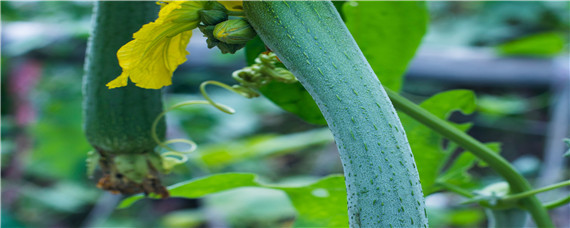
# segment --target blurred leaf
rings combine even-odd
[[[1,213],[0,224],[1,227],[26,227],[26,226],[16,219],[14,217],[11,210],[10,210],[5,209],[0,212]]]
[[[449,209],[431,208],[427,209],[429,220],[429,226],[432,227],[480,227],[480,223],[484,221],[485,217],[484,213],[481,209],[469,208],[457,208]]]
[[[27,185],[20,190],[21,194],[35,203],[43,205],[52,210],[55,210],[70,213],[76,212],[86,206],[93,203],[100,192],[98,189],[93,188],[80,185],[73,182],[64,181],[56,183],[57,184],[48,188],[41,186],[37,186]]]
[[[204,201],[208,210],[213,210],[217,212],[221,218],[223,218],[229,227],[280,227],[293,222],[296,216],[296,212],[287,195],[284,191],[278,190],[254,187],[245,187],[208,195]]]
[[[177,211],[166,214],[162,219],[161,223],[163,227],[180,228],[184,228],[201,227],[206,221],[206,216],[201,211],[195,210],[180,210],[182,211]]]
[[[527,223],[529,216],[529,212],[521,208],[497,209],[485,208],[488,220],[488,227],[525,227]]]
[[[81,99],[78,95],[78,97],[65,99],[57,97],[46,99],[48,102],[43,108],[43,115],[36,124],[31,127],[31,133],[36,141],[29,161],[28,159],[27,169],[40,176],[62,179],[70,179],[83,180],[85,177],[85,160],[88,152],[91,148],[84,136],[81,125]]]
[[[529,101],[521,97],[511,96],[500,96],[484,95],[478,98],[478,106],[481,112],[492,114],[519,114],[525,112],[529,110]]]
[[[318,107],[311,96],[299,82],[293,83],[286,83],[272,82],[260,88],[259,91],[268,99],[285,110],[297,115],[302,119],[310,123],[320,125],[326,125],[326,122]],[[259,37],[256,38],[248,42],[246,46],[246,58],[248,65],[253,64],[260,53],[266,51],[265,46]],[[279,67],[286,67],[282,64],[278,64]]]
[[[288,195],[293,205],[296,209],[299,215],[298,220],[299,226],[348,226],[348,219],[346,205],[346,193],[343,175],[331,175],[309,185],[293,187],[270,185],[260,182],[255,174],[241,173],[225,173],[223,174],[216,174],[182,183],[169,187],[169,190],[172,197],[194,198],[202,197],[211,194],[241,187],[257,187],[269,189],[282,190]],[[143,199],[143,195],[137,195],[125,199],[120,203],[119,208],[124,208],[128,207],[138,200]]]
[[[255,38],[251,40],[246,44],[245,49],[246,61],[247,65],[251,65],[255,63],[255,59],[257,58],[260,53],[267,51],[267,49],[263,42],[259,36],[256,36]]]
[[[400,118],[410,142],[411,149],[414,154],[415,160],[419,173],[424,194],[428,195],[436,190],[434,186],[435,181],[438,176],[441,169],[451,154],[452,153],[442,150],[442,142],[443,138],[432,130],[403,113],[399,113]],[[454,111],[459,110],[464,113],[468,114],[473,112],[476,107],[475,100],[475,96],[473,92],[468,90],[453,90],[437,94],[424,101],[420,106],[424,108],[439,118],[445,119]],[[468,124],[457,125],[462,130],[466,130],[471,126]]]
[[[506,43],[500,45],[496,47],[498,52],[503,55],[517,55],[534,56],[538,56],[547,57],[556,55],[562,52],[564,48],[565,40],[564,36],[562,34],[554,32],[548,32],[544,33],[536,34],[525,37]]]
[[[210,167],[216,167],[225,166],[229,164],[252,158],[290,152],[291,151],[297,151],[311,146],[320,145],[327,143],[332,143],[334,139],[328,128],[321,129],[287,135],[278,136],[272,135],[260,135],[239,141],[235,141],[209,146],[200,146],[197,159],[201,159],[203,163]]]
[[[408,64],[413,57],[427,29],[428,17],[428,13],[425,2],[410,2],[388,1],[377,2],[361,1],[354,1],[344,4],[343,9],[346,20],[346,24],[363,53],[383,85],[395,91],[399,91],[402,84],[402,77],[406,70]]]
[[[483,213],[482,213],[480,209],[465,209],[461,210],[455,210],[449,214],[449,222],[451,225],[458,226],[473,226],[482,221],[485,217]]]
[[[304,187],[296,187],[282,188],[289,196],[299,215],[299,216],[294,226],[301,227],[348,227],[348,218],[346,188],[343,175],[332,175],[322,179],[315,183]]]
[[[466,172],[470,169],[475,165],[478,160],[473,154],[467,151],[463,151],[458,157],[454,159],[449,168],[448,168],[437,177],[437,182],[443,182],[451,184],[462,187],[472,184],[471,176]],[[492,143],[486,143],[485,145],[498,154],[500,151],[501,143],[494,142]],[[488,165],[479,159],[479,167],[485,167]],[[452,146],[455,148],[455,145]]]
[[[494,143],[486,143],[484,144],[494,152],[498,154],[501,150],[501,145],[503,144],[496,142],[492,142]],[[488,165],[487,163],[479,159],[478,166],[483,167],[487,167]],[[463,153],[467,153],[471,154],[471,153],[467,151]]]

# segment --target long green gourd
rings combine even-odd
[[[335,138],[344,169],[348,198],[349,223],[353,227],[427,227],[427,217],[418,174],[410,148],[401,124],[383,88],[338,14],[332,3],[327,1],[294,2],[276,1],[259,2],[255,1],[244,1],[244,8],[247,19],[267,46],[277,54],[282,62],[291,70],[315,100],[324,116]]]
[[[161,169],[160,158],[154,151],[156,144],[151,135],[151,126],[153,121],[163,110],[161,91],[144,89],[132,85],[119,89],[110,90],[104,85],[122,73],[115,54],[119,48],[132,39],[132,34],[138,30],[141,26],[155,19],[158,8],[154,2],[111,2],[96,2],[93,19],[93,30],[88,45],[83,86],[84,101],[83,105],[84,129],[87,139],[100,156],[99,163],[105,175],[99,182],[99,187],[108,190],[125,193],[147,192],[154,192],[162,195],[166,194],[158,179],[157,169]],[[159,137],[164,137],[165,125],[163,120],[158,126],[157,130]]]

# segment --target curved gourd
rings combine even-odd
[[[244,1],[244,8],[247,19],[267,46],[274,52],[290,71],[294,74],[315,100],[324,116],[336,140],[344,170],[348,197],[349,222],[352,227],[427,227],[427,217],[419,177],[407,139],[398,117],[382,86],[330,1],[291,2],[281,1]]]

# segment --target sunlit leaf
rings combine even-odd
[[[341,226],[348,227],[348,215],[346,207],[346,192],[343,175],[331,175],[311,184],[302,186],[280,186],[272,185],[261,182],[255,174],[245,173],[226,173],[224,174],[217,174],[192,180],[169,187],[171,197],[194,198],[198,198],[210,194],[243,187],[257,187],[284,191],[290,199],[298,214],[297,222],[296,226],[336,227]],[[124,208],[128,207],[137,201],[144,198],[142,195],[136,195],[128,198],[122,201],[118,208]]]
[[[346,24],[363,53],[383,85],[395,91],[399,91],[402,84],[402,77],[406,70],[408,64],[414,55],[427,29],[428,17],[428,13],[425,2],[376,1],[354,1],[344,4],[343,9]]]
[[[209,195],[204,198],[203,202],[208,211],[216,211],[216,214],[226,223],[228,227],[290,227],[297,216],[296,211],[286,193],[280,190],[254,187],[244,187]]]
[[[443,137],[433,131],[405,114],[399,113],[403,125],[410,143],[411,147],[419,173],[424,194],[428,195],[435,190],[434,183],[447,159],[452,154],[442,149],[442,143]],[[435,95],[423,102],[420,106],[426,109],[439,118],[445,119],[454,111],[458,110],[467,114],[472,113],[476,107],[474,93],[468,90],[453,90],[440,93]],[[457,125],[463,130],[467,130],[470,125]]]
[[[429,220],[429,227],[447,227],[451,226],[456,227],[479,227],[481,222],[485,221],[485,214],[482,209],[476,208],[433,208],[433,207],[427,209]]]
[[[537,56],[542,56],[546,57],[555,55],[561,53],[564,48],[565,39],[563,35],[559,33],[553,32],[544,33],[536,34],[502,44],[497,46],[497,50],[500,54],[505,55],[514,55]]]

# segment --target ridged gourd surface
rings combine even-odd
[[[313,97],[321,110],[336,140],[345,174],[348,199],[349,222],[352,227],[427,227],[427,218],[419,177],[406,136],[394,109],[380,83],[338,14],[332,3],[324,1],[298,2],[270,1],[264,2],[244,1],[244,7],[247,18],[264,42],[294,74]]]

